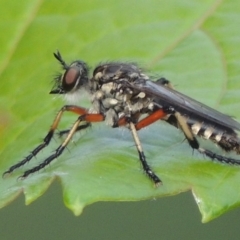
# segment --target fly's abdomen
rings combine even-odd
[[[196,135],[205,139],[210,140],[215,143],[224,150],[228,152],[233,151],[237,153],[238,154],[240,154],[240,140],[237,134],[234,130],[229,128],[229,129],[224,127],[222,128],[219,126],[214,126],[209,124],[197,122],[193,123],[188,123],[194,135]]]

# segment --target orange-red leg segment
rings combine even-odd
[[[167,113],[162,110],[164,109],[159,109],[148,116],[139,121],[136,125],[135,123],[136,130],[139,130],[147,126],[148,126],[153,123],[156,122],[156,121],[161,119],[167,115]]]

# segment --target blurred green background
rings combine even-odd
[[[200,220],[201,217],[190,192],[181,194],[177,196],[139,202],[125,202],[111,203],[113,202],[97,203],[89,206],[85,209],[80,217],[76,217],[63,205],[61,192],[59,184],[56,183],[39,199],[27,207],[24,206],[23,197],[19,198],[12,204],[0,211],[0,219],[1,239],[5,240],[16,239],[34,239],[38,240],[49,239],[53,240],[62,239],[74,240],[77,239],[110,239],[123,240],[166,239],[170,240],[185,239],[194,239],[198,240],[209,239],[224,240],[228,239],[235,240],[239,239],[239,209],[232,211],[206,224],[202,224]]]
[[[240,47],[238,48],[240,37],[239,31],[240,5],[237,1],[186,0],[112,1],[75,1],[61,2],[56,0],[44,1],[24,1],[14,2],[0,0],[0,126],[0,169],[5,169],[30,150],[29,145],[38,143],[44,129],[48,129],[50,120],[62,104],[61,100],[52,101],[52,96],[46,95],[52,85],[51,81],[57,69],[56,63],[51,55],[56,49],[60,49],[67,60],[82,58],[93,66],[102,61],[117,60],[136,61],[150,70],[152,76],[165,76],[172,80],[177,89],[201,101],[226,113],[240,117],[239,108],[240,97],[239,66]],[[0,211],[0,239],[153,239],[239,239],[238,220],[239,210],[234,210],[207,224],[202,224],[198,208],[190,192],[184,193],[177,196],[138,202],[102,202],[93,204],[86,208],[80,217],[75,217],[63,204],[61,187],[58,180],[48,190],[41,198],[25,208],[23,195]],[[36,192],[35,198],[47,189],[51,182],[43,179],[41,192]],[[52,170],[57,164],[64,166],[64,161],[53,164]],[[173,157],[167,152],[168,160]],[[2,179],[1,187],[5,183]],[[179,192],[184,191],[184,186]],[[30,192],[27,188],[26,195]]]

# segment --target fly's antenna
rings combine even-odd
[[[59,51],[55,52],[57,53],[53,53],[55,58],[58,60],[65,70],[66,69],[68,68],[68,66],[63,59]]]

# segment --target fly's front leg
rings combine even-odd
[[[79,126],[78,127],[76,130],[76,132],[80,131],[84,129],[86,129],[86,128],[91,126],[91,123],[88,122]],[[62,136],[69,133],[71,129],[65,129],[67,130],[62,130],[57,133],[59,137],[63,137]]]
[[[87,109],[78,106],[72,105],[67,105],[63,107],[62,107],[55,118],[51,127],[49,131],[43,140],[43,142],[39,145],[26,157],[22,160],[16,164],[10,167],[7,171],[3,173],[3,177],[4,176],[11,173],[16,169],[22,166],[28,162],[35,156],[44,148],[49,144],[53,136],[55,131],[58,126],[62,116],[65,111],[67,111],[72,112],[77,114],[82,115],[87,113]]]
[[[90,122],[99,122],[104,121],[104,116],[101,114],[87,114],[80,116],[69,131],[67,136],[61,145],[56,149],[54,153],[47,158],[41,163],[37,166],[24,172],[22,176],[20,178],[24,179],[25,178],[29,175],[40,170],[46,166],[50,164],[50,162],[51,162],[63,153],[64,150],[75,133],[78,129],[78,128],[83,121]],[[85,125],[86,127],[84,128],[86,128],[91,125]]]

